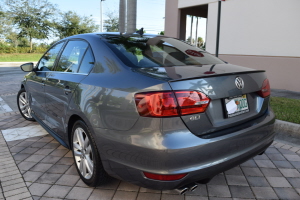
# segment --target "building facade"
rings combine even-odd
[[[300,92],[300,11],[300,0],[222,0],[221,13],[219,51],[219,57],[224,60],[230,63],[252,68],[266,70],[272,88],[277,89],[283,89]],[[166,0],[165,27],[165,35],[186,40],[186,17],[190,15],[207,18],[206,31],[206,50],[214,55],[216,48],[217,20],[218,12],[218,0]]]

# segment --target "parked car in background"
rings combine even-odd
[[[21,66],[22,70],[29,72],[25,77],[18,95],[18,106],[23,117],[28,120],[36,120],[57,140],[64,146],[72,150],[76,167],[81,178],[89,187],[104,184],[110,176],[144,187],[161,190],[178,189],[182,193],[196,188],[198,183],[205,183],[217,174],[236,166],[253,157],[264,152],[274,139],[274,115],[269,106],[270,94],[270,86],[265,72],[229,64],[200,49],[177,39],[164,36],[145,34],[120,35],[119,33],[93,33],[72,36],[58,41],[45,53],[35,67],[31,62]]]

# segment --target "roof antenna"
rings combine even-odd
[[[144,28],[143,27],[139,30],[135,32],[137,33],[141,36],[143,36],[144,32]]]

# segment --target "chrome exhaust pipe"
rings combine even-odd
[[[180,194],[182,195],[189,191],[193,192],[194,191],[198,188],[198,185],[195,183],[191,184],[185,186],[181,188],[175,189],[175,191],[176,191]]]
[[[190,189],[186,187],[182,187],[184,188],[179,188],[174,190],[176,191],[180,194],[183,195]]]
[[[194,185],[190,187],[190,191],[192,192],[196,190],[198,187],[197,183],[196,185],[195,183]]]

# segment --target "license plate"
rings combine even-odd
[[[247,112],[249,112],[249,108],[247,100],[247,96],[245,95],[240,96],[227,98],[225,98],[225,103],[226,107],[227,115],[228,118],[243,114]]]

